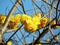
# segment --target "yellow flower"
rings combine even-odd
[[[38,16],[40,15],[35,15],[32,19],[33,23],[34,21],[36,25],[40,24],[40,18],[42,18]]]
[[[49,42],[49,39],[47,37],[46,42]]]
[[[59,28],[59,26],[55,25],[57,26],[52,27],[55,29]]]
[[[21,21],[24,25],[24,29],[25,28],[27,32],[31,32],[36,30],[38,26],[37,26],[30,16],[28,16],[24,14],[21,16]]]
[[[41,23],[40,25],[39,23],[38,28],[42,28]]]
[[[6,43],[8,44],[6,45],[12,45],[12,42],[10,41]]]
[[[26,21],[27,15],[23,14],[21,17],[21,22],[24,24]]]
[[[24,14],[21,16],[21,22],[24,24],[29,24],[30,23],[32,18],[31,17]]]
[[[51,25],[55,25],[56,23],[56,21],[54,21],[49,24]]]
[[[0,24],[3,24],[5,22],[6,16],[4,15],[0,15]]]
[[[40,20],[40,25],[39,23],[38,28],[40,28],[45,27],[48,21],[48,18],[44,17],[46,18],[44,18]]]
[[[55,40],[58,41],[59,37],[58,39],[58,35],[56,35]]]
[[[31,24],[24,25],[24,29],[25,28],[27,32],[31,32],[36,31],[37,27],[38,29],[37,25],[33,24],[35,23],[29,23]]]
[[[10,29],[13,29],[19,27],[17,26],[19,25],[14,22],[12,22],[10,21],[7,27]]]
[[[11,22],[14,22],[15,20],[14,16],[11,16],[10,19]]]
[[[34,16],[37,16],[39,18],[41,18],[41,14],[39,13]]]
[[[47,23],[48,22],[48,18],[46,17],[42,19],[42,22]]]
[[[35,44],[38,45],[44,45],[42,44]]]
[[[51,26],[56,24],[56,21],[54,21],[50,23]],[[56,29],[60,27],[59,26],[57,25],[52,28]]]
[[[17,23],[16,25],[14,25],[13,29],[18,28],[18,27]]]
[[[20,14],[15,15],[17,16],[11,16],[9,24],[8,23],[8,28],[11,29],[17,28],[20,23],[21,16],[20,15]]]
[[[17,14],[15,17],[15,23],[19,23],[18,24],[22,21],[20,21],[21,17],[20,14]]]
[[[47,24],[43,21],[41,21],[41,25],[40,23],[41,27],[45,27],[46,25]]]

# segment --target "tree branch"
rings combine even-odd
[[[2,29],[2,35],[4,33],[7,26],[10,20],[10,18],[13,14],[16,8],[17,5],[18,7],[18,3],[17,1],[10,11],[6,19]]]

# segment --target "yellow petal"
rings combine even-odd
[[[31,32],[36,31],[37,27],[35,24],[31,23],[26,25],[25,24],[25,28],[27,32]]]
[[[39,13],[35,15],[33,15],[39,18],[41,18],[41,14]]]
[[[46,42],[49,42],[49,39],[47,37]]]
[[[36,25],[40,24],[40,18],[39,18],[35,16],[32,18],[32,20]]]
[[[0,15],[0,22],[2,25],[5,21],[6,17],[5,15]]]
[[[58,41],[59,37],[58,39],[58,35],[56,35],[55,40]]]
[[[59,26],[55,26],[52,28],[56,29],[60,27]]]
[[[32,18],[31,17],[24,14],[21,16],[21,21],[23,24],[27,23],[28,25],[29,21],[30,23]]]
[[[15,21],[14,16],[11,16],[10,21],[14,22]]]
[[[56,23],[56,21],[54,21],[49,24],[51,25],[55,25]]]
[[[35,45],[42,45],[44,44],[40,44],[44,42],[41,42],[38,44]]]
[[[47,23],[48,22],[48,18],[46,17],[42,19],[42,22]]]
[[[6,43],[8,44],[6,45],[12,45],[12,42],[10,41]]]
[[[15,17],[15,23],[19,23],[18,24],[22,21],[20,21],[21,17],[20,14],[17,14]]]

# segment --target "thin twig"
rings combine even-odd
[[[17,5],[18,7],[18,3],[17,1],[10,11],[5,21],[4,25],[2,29],[2,35],[4,33],[7,26],[10,20],[10,18],[13,14],[16,8]]]
[[[50,4],[44,0],[41,0],[44,2],[50,6],[52,5]],[[54,10],[55,9],[57,8],[53,6]],[[60,11],[60,9],[57,10]]]
[[[51,17],[53,9],[53,5],[55,5],[54,2],[54,1],[55,0],[51,1],[51,6],[49,16],[49,21],[51,21]],[[49,25],[49,29],[51,36],[54,36],[53,31],[52,33],[51,25]]]
[[[5,42],[7,43],[18,31],[19,30],[24,26],[22,24],[11,36],[12,37],[8,37],[10,38]]]
[[[35,4],[35,5],[41,12],[44,16],[44,13],[41,9],[34,1],[34,0],[31,1]]]
[[[23,13],[16,5],[16,7],[19,12],[23,14]],[[13,0],[9,0],[13,3],[11,4],[14,4],[14,1]],[[21,4],[20,3],[20,5],[21,5]]]
[[[20,43],[20,40],[23,45],[23,43],[18,34],[16,33],[17,38],[18,37]]]
[[[22,4],[19,3],[20,7],[21,6],[24,13],[25,15],[26,13],[24,6],[23,1],[22,2],[21,0]]]
[[[58,11],[59,1],[58,1],[56,9],[56,25],[58,22]]]

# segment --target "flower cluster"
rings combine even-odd
[[[28,16],[24,14],[21,16],[21,23],[24,24],[24,29],[25,27],[26,31],[31,32],[35,31],[39,28],[45,27],[48,21],[48,19],[49,18],[45,17],[42,19],[40,18],[42,18],[40,13],[37,14],[33,16],[34,17]],[[40,19],[41,19],[41,20],[40,21]]]
[[[17,28],[20,22],[21,17],[20,14],[15,15],[17,16],[11,16],[9,23],[7,27],[10,29],[12,29]],[[0,15],[0,24],[4,24],[5,20],[7,16],[5,15]]]
[[[44,18],[40,20],[40,23],[38,27],[40,28],[45,27],[48,21],[48,19],[49,18],[45,17]]]
[[[12,29],[17,28],[20,23],[22,23],[23,24],[26,31],[29,32],[33,32],[37,30],[38,28],[42,28],[46,26],[49,21],[47,17],[42,18],[40,13],[39,13],[37,14],[36,14],[32,17],[25,14],[22,15],[22,16],[19,14],[18,14],[15,16],[12,15],[9,22],[7,27],[10,29]],[[5,15],[0,15],[0,24],[4,24],[5,20],[7,16]],[[57,21],[54,21],[50,23],[51,26],[57,23],[55,22]],[[60,26],[54,26],[55,29],[59,27]]]
[[[11,29],[17,28],[20,23],[21,16],[20,15],[20,14],[15,15],[17,16],[11,16],[9,24],[8,23],[8,28]]]
[[[21,21],[23,25],[24,23],[24,27],[26,30],[26,31],[30,32],[28,31],[33,31],[37,29],[37,27],[34,22],[33,23],[32,17],[28,16],[24,14],[21,16]]]
[[[56,35],[55,40],[58,41],[59,39],[58,35]]]
[[[15,15],[17,16],[11,16],[10,21],[8,25],[8,28],[12,29],[17,28],[20,22],[21,17],[20,14]]]
[[[4,24],[6,17],[5,15],[0,15],[0,24]]]

